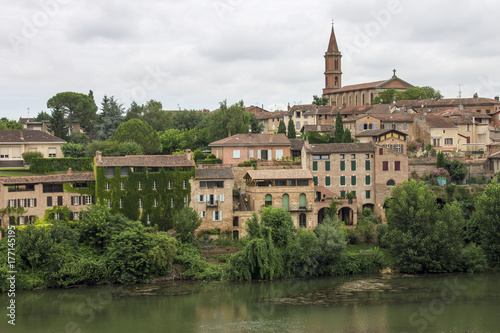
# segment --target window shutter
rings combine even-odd
[[[268,150],[268,160],[272,160],[272,150]]]
[[[37,205],[37,200],[35,197],[34,202],[34,207],[38,206]]]
[[[215,221],[215,211],[213,211],[212,214],[212,220]]]
[[[258,150],[258,152],[257,156],[260,161],[261,158],[261,150]]]
[[[80,196],[78,202],[80,206],[82,203],[82,197]]]
[[[74,219],[74,213],[72,212],[70,212],[70,220],[73,221]]]
[[[222,221],[222,211],[219,211],[219,221]]]
[[[376,130],[377,130],[377,125],[375,122],[373,125],[373,129]]]
[[[220,202],[224,202],[224,194],[221,194],[220,197]]]

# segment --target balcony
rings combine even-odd
[[[210,200],[206,202],[206,206],[209,207],[218,207],[219,201],[217,200]]]
[[[311,212],[312,210],[312,204],[307,204],[302,206],[298,204],[291,204],[287,206],[289,207],[273,206],[272,207],[278,208],[282,208],[289,212]],[[260,209],[260,213],[265,207],[272,206],[270,205],[261,205]]]

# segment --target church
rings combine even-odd
[[[346,86],[342,86],[342,78],[341,53],[338,47],[333,26],[332,27],[328,48],[325,54],[325,86],[322,97],[329,97],[329,105],[342,107],[349,106],[355,106],[370,105],[377,96],[389,89],[393,89],[402,91],[414,86],[396,76],[396,70],[393,70],[393,76],[386,80],[358,84]]]

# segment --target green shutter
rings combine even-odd
[[[345,191],[341,191],[340,194],[341,198],[345,198],[346,192]]]
[[[365,170],[370,170],[371,164],[370,166],[370,161],[368,160],[366,161],[365,162]]]
[[[317,161],[314,161],[313,164],[313,171],[317,171],[318,170],[318,166]]]
[[[356,170],[356,161],[351,161],[351,170],[354,171]]]
[[[340,179],[340,184],[341,186],[345,186],[345,176],[341,176]]]
[[[314,185],[317,186],[318,184],[318,177],[313,177]]]
[[[330,171],[330,161],[326,161],[325,164],[325,171]]]
[[[370,185],[371,183],[370,175],[366,175],[365,178],[365,183],[366,185]]]
[[[330,182],[330,177],[328,176],[327,175],[326,180],[325,182],[326,186],[330,186],[331,185]]]
[[[370,199],[371,195],[371,193],[368,189],[366,192],[366,199]]]
[[[345,170],[345,161],[340,161],[340,170],[343,171]]]
[[[352,193],[355,198],[356,198],[356,191],[352,191],[351,193]]]
[[[351,176],[351,185],[354,185],[352,186],[356,185],[356,176]]]

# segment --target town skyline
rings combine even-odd
[[[441,92],[445,98],[464,97],[471,97],[477,92],[480,97],[492,98],[500,93],[500,75],[495,66],[500,47],[495,41],[495,14],[500,5],[489,1],[469,2],[450,2],[409,4],[394,0],[376,4],[363,1],[352,4],[297,3],[292,6],[283,2],[264,5],[261,1],[251,3],[223,0],[199,4],[195,0],[176,5],[151,0],[139,6],[125,1],[119,5],[74,3],[63,0],[54,0],[30,6],[17,3],[6,7],[1,15],[4,34],[0,55],[6,65],[0,69],[2,100],[0,114],[12,120],[28,116],[33,117],[40,111],[47,111],[46,102],[54,94],[64,91],[87,93],[92,90],[98,106],[104,95],[113,96],[127,109],[132,101],[142,104],[151,99],[161,101],[164,109],[216,109],[219,102],[227,99],[230,104],[242,99],[246,105],[258,105],[270,110],[285,109],[287,105],[311,103],[313,95],[320,95],[324,86],[324,54],[327,48],[333,17],[336,36],[342,56],[343,86],[360,83],[389,79],[396,68],[398,77],[416,86],[431,86]]]

